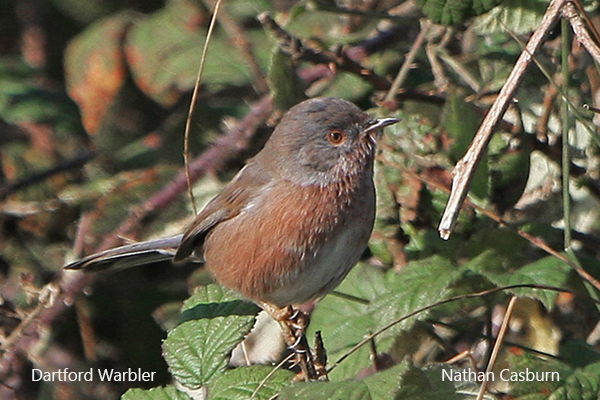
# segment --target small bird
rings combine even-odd
[[[377,141],[383,128],[399,121],[395,118],[373,118],[352,103],[339,98],[321,97],[304,101],[291,108],[283,117],[262,150],[246,164],[215,198],[206,205],[183,235],[128,245],[91,255],[68,265],[67,269],[98,270],[115,263],[127,266],[150,260],[170,258],[177,262],[189,259],[202,260],[216,281],[255,302],[277,320],[292,319],[290,308],[317,301],[340,284],[364,251],[372,230],[375,216],[375,190],[373,180],[373,167]],[[297,331],[288,341],[298,337]]]

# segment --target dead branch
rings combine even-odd
[[[503,116],[511,102],[517,89],[523,78],[526,70],[535,55],[541,47],[545,38],[560,17],[561,11],[567,0],[553,0],[544,14],[541,24],[532,36],[517,61],[499,94],[488,112],[465,155],[457,163],[453,172],[453,178],[452,191],[438,228],[440,236],[445,240],[449,239],[456,222],[460,208],[467,195],[469,187],[475,171],[488,144],[494,129]]]

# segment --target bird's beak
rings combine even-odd
[[[377,131],[387,126],[400,122],[400,119],[391,117],[373,119],[368,122],[367,123],[363,133],[369,134],[373,132]]]

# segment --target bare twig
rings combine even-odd
[[[533,57],[543,44],[543,40],[560,16],[560,11],[567,0],[553,0],[544,14],[541,24],[531,37],[525,49],[519,57],[505,84],[484,119],[471,145],[464,156],[457,163],[453,172],[453,178],[452,191],[438,228],[441,238],[448,240],[456,222],[460,208],[466,197],[472,178],[484,151],[491,137],[493,130],[506,111],[522,78]]]
[[[515,305],[518,297],[513,295],[510,299],[507,307],[501,327],[493,347],[492,352],[489,359],[484,376],[489,376],[489,374],[493,369],[494,367],[508,328],[508,324],[513,313]],[[486,392],[488,384],[488,379],[483,379],[477,398],[477,400],[481,400]]]
[[[548,139],[548,133],[547,135],[549,121],[552,114],[554,102],[556,100],[558,93],[558,88],[554,85],[549,85],[548,89],[545,90],[543,104],[543,111],[537,121],[536,126],[536,139],[540,142],[547,143]],[[560,80],[560,74],[555,78]]]
[[[590,35],[585,23],[577,11],[573,3],[568,1],[561,10],[564,17],[568,19],[573,30],[576,38],[587,50],[597,63],[600,63],[600,48],[594,39]]]
[[[19,181],[3,183],[0,187],[0,199],[3,199],[16,191],[30,186],[43,181],[55,175],[57,175],[70,170],[78,169],[94,158],[95,154],[92,152],[87,152],[73,159],[63,161],[58,165],[47,170],[39,172]]]
[[[405,60],[391,86],[384,100],[386,102],[392,101],[406,78],[418,51],[422,47],[429,29],[432,24],[430,20],[425,20],[422,25],[421,31],[414,42],[410,50],[406,56]]]
[[[41,289],[38,295],[38,303],[34,309],[28,313],[18,326],[14,329],[8,337],[2,340],[0,344],[0,348],[3,352],[9,349],[22,337],[23,333],[30,325],[42,312],[45,308],[52,307],[56,300],[59,290],[55,284],[51,283]]]
[[[379,90],[389,90],[391,84],[389,80],[376,74],[374,71],[363,66],[349,57],[343,49],[335,53],[330,51],[318,50],[304,46],[303,42],[298,38],[285,31],[281,26],[266,13],[262,13],[258,18],[265,28],[272,32],[273,35],[279,39],[281,50],[286,52],[296,59],[311,62],[317,64],[325,64],[336,70],[340,70],[352,73],[369,83]]]
[[[189,160],[190,156],[189,141],[192,117],[196,104],[203,73],[210,41],[213,33],[219,10],[221,4],[221,0],[217,0],[206,37],[196,80],[194,87],[186,121],[184,136],[184,158],[185,168],[187,187],[194,213],[195,215],[197,212],[197,208],[194,196],[192,190],[192,180],[189,168]]]

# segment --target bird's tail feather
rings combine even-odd
[[[173,236],[130,244],[89,255],[65,266],[65,269],[75,270],[96,271],[112,268],[117,268],[122,269],[151,263],[166,260],[172,260],[182,239],[183,234]]]

